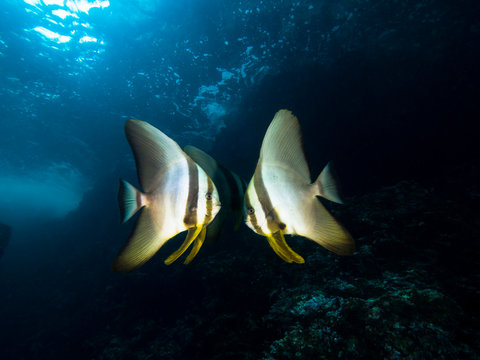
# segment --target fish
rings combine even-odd
[[[144,121],[129,119],[125,125],[125,133],[134,155],[140,190],[121,178],[118,197],[121,219],[123,224],[139,212],[134,228],[125,245],[113,261],[112,270],[118,272],[131,272],[147,262],[169,239],[186,230],[188,231],[186,238],[181,246],[165,260],[165,265],[170,265],[184,253],[193,242],[193,247],[185,262],[188,262],[196,256],[203,243],[206,232],[206,227],[215,217],[221,207],[217,188],[206,172],[186,154],[175,141],[158,129]]]
[[[299,121],[289,110],[280,110],[275,115],[267,130],[262,143],[259,157],[255,171],[247,187],[244,201],[246,210],[246,224],[255,232],[267,238],[268,243],[280,258],[289,263],[305,263],[304,258],[291,249],[285,240],[284,234],[297,235],[310,239],[329,250],[340,255],[352,255],[355,251],[355,242],[349,232],[331,215],[318,198],[320,196],[336,203],[343,203],[329,162],[313,183],[303,149],[303,141]]]
[[[184,150],[207,174],[213,181],[217,188],[222,206],[215,218],[207,227],[207,232],[205,242],[211,244],[216,242],[219,237],[225,221],[232,212],[235,216],[234,231],[238,230],[243,221],[244,214],[243,203],[244,193],[246,189],[246,182],[238,175],[234,172],[228,169],[219,163],[212,157],[201,149],[191,145],[186,145]]]

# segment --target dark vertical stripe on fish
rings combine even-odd
[[[189,183],[188,194],[185,212],[184,221],[185,225],[190,226],[196,225],[197,221],[198,191],[199,193],[198,169],[195,163],[191,160],[187,159],[189,179]]]
[[[280,220],[277,211],[273,207],[272,203],[264,183],[261,170],[256,172],[254,178],[254,186],[257,196],[262,207],[263,213],[265,214],[268,228],[273,234],[280,229],[279,228],[285,229],[286,226]],[[282,224],[282,226],[279,225]]]
[[[245,206],[247,209],[247,216],[252,226],[258,234],[264,235],[264,234],[261,228],[258,224],[258,221],[255,212],[251,213],[252,214],[248,213],[251,209],[253,209],[249,195],[248,191],[246,192],[245,193]],[[253,186],[253,189],[255,193],[256,191],[255,186]],[[255,176],[252,177],[255,179]],[[257,196],[258,198],[258,193]]]
[[[206,200],[206,213],[204,221],[204,223],[210,222],[211,220],[212,213],[213,207],[213,196],[212,195],[209,199]],[[209,178],[211,177],[207,176],[207,194],[213,195],[214,187],[213,181]]]
[[[266,216],[270,213],[273,208],[271,201],[264,184],[261,170],[255,172],[254,181],[254,188],[260,203],[262,207],[263,212]]]

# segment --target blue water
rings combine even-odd
[[[197,296],[202,304],[233,300],[219,289],[215,299],[206,299],[188,267],[162,266],[168,249],[132,277],[110,273],[110,264],[127,237],[132,225],[119,225],[116,192],[120,176],[136,183],[135,163],[122,129],[127,118],[146,120],[176,140],[182,146],[190,144],[200,147],[248,181],[254,171],[263,134],[276,111],[284,107],[295,112],[303,128],[305,151],[314,177],[333,159],[346,196],[362,195],[402,180],[414,180],[425,184],[461,164],[478,164],[477,152],[479,108],[480,12],[477,1],[379,1],[357,0],[323,1],[117,0],[3,0],[0,11],[0,222],[12,226],[12,236],[0,261],[0,359],[107,359],[119,332],[142,339],[142,331],[125,330],[152,311],[152,323],[161,318],[172,327],[178,319],[186,329],[190,321],[180,299]],[[232,353],[217,354],[219,359],[259,357],[269,346],[260,339],[258,345],[232,346]],[[169,358],[165,353],[156,352],[149,346],[113,352],[110,358]],[[242,302],[245,311],[261,318],[269,307],[266,302],[257,310],[254,303]],[[226,282],[232,267],[211,281]],[[207,338],[196,346],[204,350],[213,340]],[[237,253],[235,242],[221,249]],[[253,236],[245,226],[241,237]],[[122,328],[115,330],[121,317]]]

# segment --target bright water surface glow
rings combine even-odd
[[[53,41],[58,44],[67,43],[75,39],[75,34],[79,31],[76,27],[80,24],[76,21],[69,23],[60,23],[50,17],[54,15],[57,20],[59,18],[65,20],[70,17],[80,19],[81,15],[83,20],[87,16],[92,8],[97,8],[102,9],[110,6],[109,1],[97,1],[90,2],[87,0],[46,0],[42,1],[38,0],[24,0],[24,2],[43,12],[37,15],[42,16],[42,21],[47,21],[54,25],[49,28],[42,26],[37,26],[32,29],[46,38]],[[96,38],[87,34],[78,40],[78,43],[93,42],[98,42]],[[82,22],[81,25],[83,30],[90,28],[87,22]],[[67,33],[65,31],[66,25],[72,25],[75,27]],[[32,11],[27,8],[26,11]]]

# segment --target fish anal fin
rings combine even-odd
[[[350,234],[328,211],[321,203],[319,199],[315,197],[311,200],[310,207],[306,203],[302,210],[303,224],[296,224],[296,233],[312,240],[329,250],[339,255],[352,255],[355,251],[355,242]]]
[[[191,251],[184,262],[184,264],[189,264],[195,257],[197,255],[205,240],[205,238],[207,227],[204,226],[198,236],[196,237]]]
[[[171,264],[181,256],[188,248],[196,238],[201,231],[203,227],[204,226],[199,226],[190,228],[184,241],[178,250],[171,254],[164,262],[167,266]]]
[[[277,232],[267,235],[267,239],[270,245],[276,254],[285,261],[289,263],[295,262],[300,264],[306,261],[298,254],[291,249],[286,242],[282,231],[277,231]]]
[[[161,233],[157,228],[152,218],[152,213],[149,208],[144,208],[137,219],[137,222],[126,244],[116,257],[112,265],[112,269],[113,271],[126,273],[134,270],[142,265],[152,257],[171,237]]]

